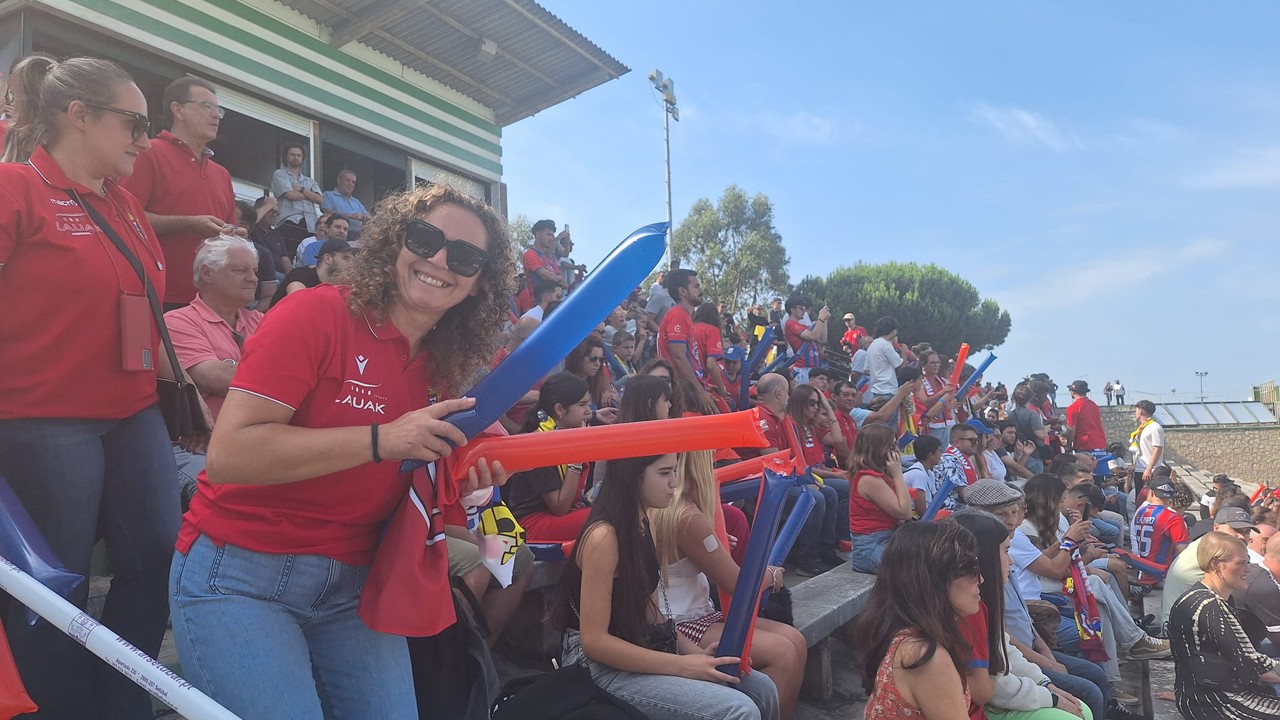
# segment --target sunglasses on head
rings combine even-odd
[[[431,258],[442,249],[447,248],[447,265],[450,270],[460,276],[470,278],[476,276],[488,262],[489,256],[484,250],[468,242],[461,240],[448,240],[443,231],[431,224],[417,219],[411,219],[405,224],[404,245],[409,251],[425,259]]]
[[[151,124],[149,119],[146,115],[116,107],[86,102],[82,101],[85,106],[95,109],[105,111],[124,116],[133,120],[131,128],[132,139],[136,142],[148,133]]]
[[[972,555],[967,555],[959,557],[956,562],[951,571],[951,575],[952,579],[976,576],[980,576],[980,566],[977,557]]]

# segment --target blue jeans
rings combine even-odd
[[[1055,686],[1069,693],[1091,708],[1094,718],[1101,720],[1106,717],[1105,710],[1111,699],[1111,688],[1101,667],[1092,662],[1056,651],[1052,653],[1056,660],[1067,668],[1067,674],[1046,670],[1042,670]]]
[[[1090,519],[1092,534],[1104,543],[1116,545],[1122,545],[1121,529],[1116,525],[1101,518],[1094,517]]]
[[[169,614],[164,591],[180,516],[174,462],[162,416],[154,406],[121,420],[41,419],[0,420],[0,469],[59,559],[70,570],[88,577],[93,546],[100,537],[104,539],[114,572],[101,620],[103,624],[154,658],[159,653]],[[27,690],[41,708],[34,718],[90,718],[139,720],[152,717],[150,695],[45,621],[33,627],[25,625],[19,613],[13,613],[6,631]],[[88,599],[88,581],[66,599],[83,609]]]
[[[169,586],[174,633],[185,678],[244,720],[312,720],[365,717],[392,720],[417,720],[417,705],[405,638],[373,631],[358,617],[357,604],[369,567],[349,565],[318,555],[276,555],[255,552],[228,544],[218,548],[207,536],[198,537],[187,554],[174,553]]]
[[[826,486],[804,485],[787,489],[786,508],[783,515],[784,519],[801,492],[807,492],[815,495],[815,503],[792,549],[791,557],[799,564],[819,564],[821,553],[826,550],[834,551],[836,546],[836,534],[837,498],[835,490]]]
[[[200,472],[206,468],[206,454],[192,454],[175,443],[172,448],[177,468],[177,481],[183,509],[188,506],[197,489],[197,479]]]
[[[824,485],[834,491],[836,496],[834,528],[836,540],[850,540],[849,516],[850,486],[850,480],[845,477],[831,477],[823,479]]]
[[[851,564],[854,571],[866,573],[877,573],[879,565],[893,531],[888,529],[868,534],[855,534],[852,538],[852,553]]]
[[[651,720],[778,720],[780,712],[776,686],[770,678],[757,670],[743,677],[735,687],[708,681],[675,676],[627,672],[587,659],[586,663],[597,686],[633,706]],[[580,637],[577,631],[568,630],[563,640],[562,658],[564,666],[584,661]]]

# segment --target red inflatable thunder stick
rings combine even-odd
[[[727,447],[766,447],[767,442],[759,425],[758,411],[754,409],[720,415],[677,418],[616,425],[563,429],[553,433],[534,433],[497,437],[483,436],[455,449],[448,465],[452,477],[459,482],[467,478],[467,470],[481,457],[491,463],[497,461],[510,473],[576,462],[589,462]]]
[[[743,461],[715,469],[715,479],[718,485],[739,480],[762,474],[766,466],[775,460],[781,460],[785,462],[792,454],[791,449],[783,449],[771,454],[748,459]]]
[[[950,388],[956,388],[959,384],[962,371],[970,351],[970,347],[968,343],[961,343],[957,356],[954,369],[950,379]]]

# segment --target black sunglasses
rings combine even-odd
[[[404,241],[405,247],[411,252],[425,259],[431,258],[443,248],[447,248],[447,265],[450,270],[460,276],[470,278],[476,276],[487,263],[489,256],[484,250],[468,242],[461,240],[447,240],[443,231],[431,224],[417,219],[411,219],[405,224]]]
[[[121,115],[132,119],[132,138],[135,142],[148,133],[151,123],[149,119],[146,115],[111,106],[96,104],[82,101],[85,106],[95,109],[109,112]]]

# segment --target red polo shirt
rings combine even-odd
[[[681,304],[676,304],[664,314],[658,333],[658,356],[669,361],[673,361],[672,351],[669,347],[669,343],[681,344],[685,345],[685,356],[697,377],[702,377],[704,373],[699,357],[698,338],[694,330],[694,324],[688,311]]]
[[[122,361],[120,299],[123,293],[143,294],[143,284],[132,267],[65,190],[73,189],[107,220],[140,261],[159,294],[164,294],[163,254],[138,200],[112,181],[106,181],[106,197],[70,181],[43,147],[37,147],[28,163],[0,163],[0,309],[0,388],[0,419],[47,417],[116,419],[130,416],[155,403],[155,371],[124,371]],[[161,352],[155,321],[148,315],[146,321],[152,328],[151,352],[157,363]]]
[[[425,406],[431,391],[431,368],[425,351],[410,359],[408,341],[390,324],[379,326],[366,316],[353,316],[345,304],[350,288],[324,285],[288,296],[265,319],[247,347],[230,389],[256,395],[294,410],[290,425],[310,428],[356,426],[393,422],[405,413]],[[210,483],[203,471],[198,478],[198,491],[184,519],[176,547],[184,553],[202,532],[218,544],[229,543],[261,553],[320,554],[354,565],[370,565],[383,527],[407,492],[410,476],[399,472],[399,462],[389,461],[380,464],[368,463],[328,475],[287,484],[262,486]],[[457,501],[457,487],[444,476],[435,492],[440,504]]]
[[[158,215],[179,215],[183,216],[212,215],[234,226],[238,221],[230,174],[212,159],[213,152],[206,148],[199,158],[189,146],[166,130],[160,133],[152,142],[151,149],[138,157],[133,175],[122,180],[126,188],[136,196],[146,211]],[[164,303],[189,303],[196,295],[192,270],[196,253],[204,237],[189,233],[175,233],[160,237],[168,271]]]
[[[706,377],[707,373],[707,366],[708,362],[714,362],[723,356],[723,338],[720,328],[716,325],[705,323],[694,323],[693,334],[696,343],[695,348],[697,355],[698,362],[696,366],[700,371],[701,376]]]

